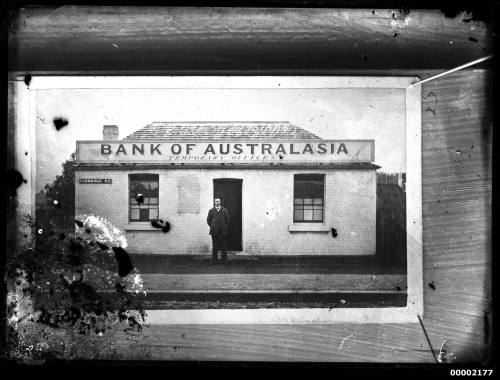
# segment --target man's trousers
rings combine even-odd
[[[222,251],[221,259],[223,260],[223,261],[227,259],[227,236],[216,236],[212,235],[212,242],[213,246],[212,255],[212,260],[217,260],[217,255],[218,251]]]

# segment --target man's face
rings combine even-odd
[[[215,206],[215,207],[219,207],[221,203],[220,199],[216,198],[214,202]]]

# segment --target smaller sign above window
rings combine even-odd
[[[81,178],[83,179],[79,179],[79,184],[112,184],[112,179],[108,179],[90,178]]]

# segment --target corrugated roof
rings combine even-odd
[[[321,139],[320,137],[289,122],[285,121],[263,121],[241,122],[230,121],[224,122],[216,121],[218,122],[154,122],[124,138],[123,140],[200,140],[207,139],[211,140],[240,139],[251,139],[255,140],[272,138],[275,139]]]

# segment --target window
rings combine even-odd
[[[129,219],[131,222],[142,221],[150,221],[158,218],[159,190],[159,176],[155,174],[131,174],[129,177]]]
[[[296,174],[294,178],[294,222],[323,222],[324,200],[324,174]]]

